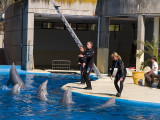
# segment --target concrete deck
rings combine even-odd
[[[57,70],[47,69],[43,70],[39,69],[35,69],[27,72],[40,73],[53,73],[51,72],[56,73],[81,73],[77,70],[78,71],[74,70]]]
[[[140,86],[134,84],[133,81],[132,77],[127,77],[124,83],[124,87],[122,95],[120,99],[125,99],[137,101],[147,102],[160,103],[160,89],[146,87]],[[72,90],[74,92],[80,93],[88,95],[92,95],[96,96],[107,97],[115,96],[116,92],[116,90],[114,86],[114,82],[112,79],[111,81],[109,77],[104,77],[103,79],[99,79],[95,81],[92,81],[92,90],[87,90],[81,89],[87,86],[86,85],[82,85],[78,82],[74,83],[69,83],[63,86],[62,89],[67,89],[69,85],[73,87]]]
[[[160,89],[151,88],[147,87],[139,86],[134,84],[133,81],[132,77],[127,77],[124,83],[124,87],[122,95],[120,99],[124,99],[137,101],[146,102],[160,103]],[[81,89],[87,86],[85,85],[80,84],[80,82],[73,83],[69,83],[61,87],[65,90],[69,87],[67,86],[71,86],[73,87],[72,90],[73,92],[82,93],[82,94],[98,96],[103,97],[108,97],[115,96],[116,92],[116,90],[114,86],[114,82],[113,80],[109,80],[111,79],[105,75],[106,76],[102,79],[99,79],[95,81],[92,81],[92,90],[87,90]],[[45,73],[58,72],[66,72],[64,73],[70,72],[79,73],[79,71],[72,71],[58,70],[60,71],[54,70],[42,70],[36,69],[32,71],[29,72]]]

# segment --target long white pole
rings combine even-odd
[[[57,12],[60,16],[63,22],[70,33],[74,40],[78,46],[79,48],[83,45],[82,44],[81,42],[73,30],[64,16],[60,11],[59,8],[59,6],[57,6],[54,0],[51,0],[51,1]],[[95,73],[98,77],[98,78],[102,78],[102,76],[98,69],[97,68],[95,64],[94,63],[93,69]]]

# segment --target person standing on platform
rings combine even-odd
[[[123,89],[123,84],[125,80],[127,72],[125,67],[124,64],[124,63],[121,58],[118,54],[119,53],[114,52],[111,56],[113,60],[111,72],[111,81],[113,77],[113,74],[115,74],[115,77],[114,84],[117,91],[116,97],[120,97]],[[120,87],[118,86],[118,82],[120,82]],[[115,67],[117,69],[115,72]]]
[[[87,49],[84,56],[82,54],[81,57],[84,57],[86,62],[86,64],[84,70],[83,76],[85,81],[87,85],[88,86],[82,89],[91,90],[92,90],[91,82],[89,78],[90,73],[92,70],[94,62],[94,57],[95,53],[93,49],[92,50],[93,44],[91,41],[88,41],[87,44]]]
[[[78,56],[78,64],[80,68],[80,71],[82,79],[81,80],[81,84],[85,84],[85,81],[83,75],[85,64],[85,60],[84,56],[85,52],[85,47],[83,46],[80,47],[80,52],[81,52]],[[83,55],[83,57],[80,56]]]

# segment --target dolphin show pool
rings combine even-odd
[[[12,88],[12,85],[6,86],[7,82],[10,78],[8,69],[4,70],[0,70],[0,119],[5,120],[138,120],[156,120],[160,119],[160,104],[152,103],[137,102],[133,101],[119,99],[115,99],[115,104],[111,106],[105,107],[98,107],[105,103],[109,98],[86,95],[81,94],[77,93],[72,93],[72,97],[75,104],[71,104],[67,105],[61,104],[61,99],[65,90],[60,89],[64,85],[68,83],[80,81],[80,75],[78,74],[39,74],[33,74],[17,70],[20,76],[24,82],[28,89],[21,89],[20,94],[14,95],[9,94]],[[37,99],[37,90],[40,85],[48,79],[47,90],[48,94],[47,97],[48,101],[41,101]],[[91,79],[96,79],[93,75]]]

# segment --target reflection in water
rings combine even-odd
[[[55,2],[67,3],[68,4],[73,4],[78,1],[80,3],[89,3],[96,4],[97,2],[97,0],[55,0]]]
[[[0,119],[23,120],[23,119],[45,120],[45,119],[50,120],[54,119],[57,120],[77,120],[81,119],[90,120],[94,119],[99,120],[118,120],[116,119],[123,120],[159,120],[160,116],[160,107],[158,104],[152,106],[151,103],[142,104],[137,102],[137,104],[134,102],[126,102],[116,99],[116,105],[109,107],[105,108],[95,108],[98,106],[106,102],[109,99],[105,98],[98,97],[83,95],[84,94],[73,93],[73,101],[75,101],[75,104],[67,105],[62,105],[60,102],[62,96],[64,92],[61,88],[64,84],[71,83],[79,81],[81,77],[76,75],[63,75],[53,74],[53,76],[47,76],[21,75],[21,77],[28,86],[32,86],[25,90],[21,90],[21,94],[14,96],[8,95],[8,87],[4,86],[4,90],[2,86],[0,89]],[[49,94],[48,97],[49,101],[45,102],[40,102],[42,101],[37,100],[37,90],[39,86],[42,82],[47,79],[48,81],[47,89]],[[1,84],[5,85],[8,80],[9,80],[9,76],[0,75],[0,78],[4,78],[0,82]],[[10,90],[13,86],[8,86]]]

